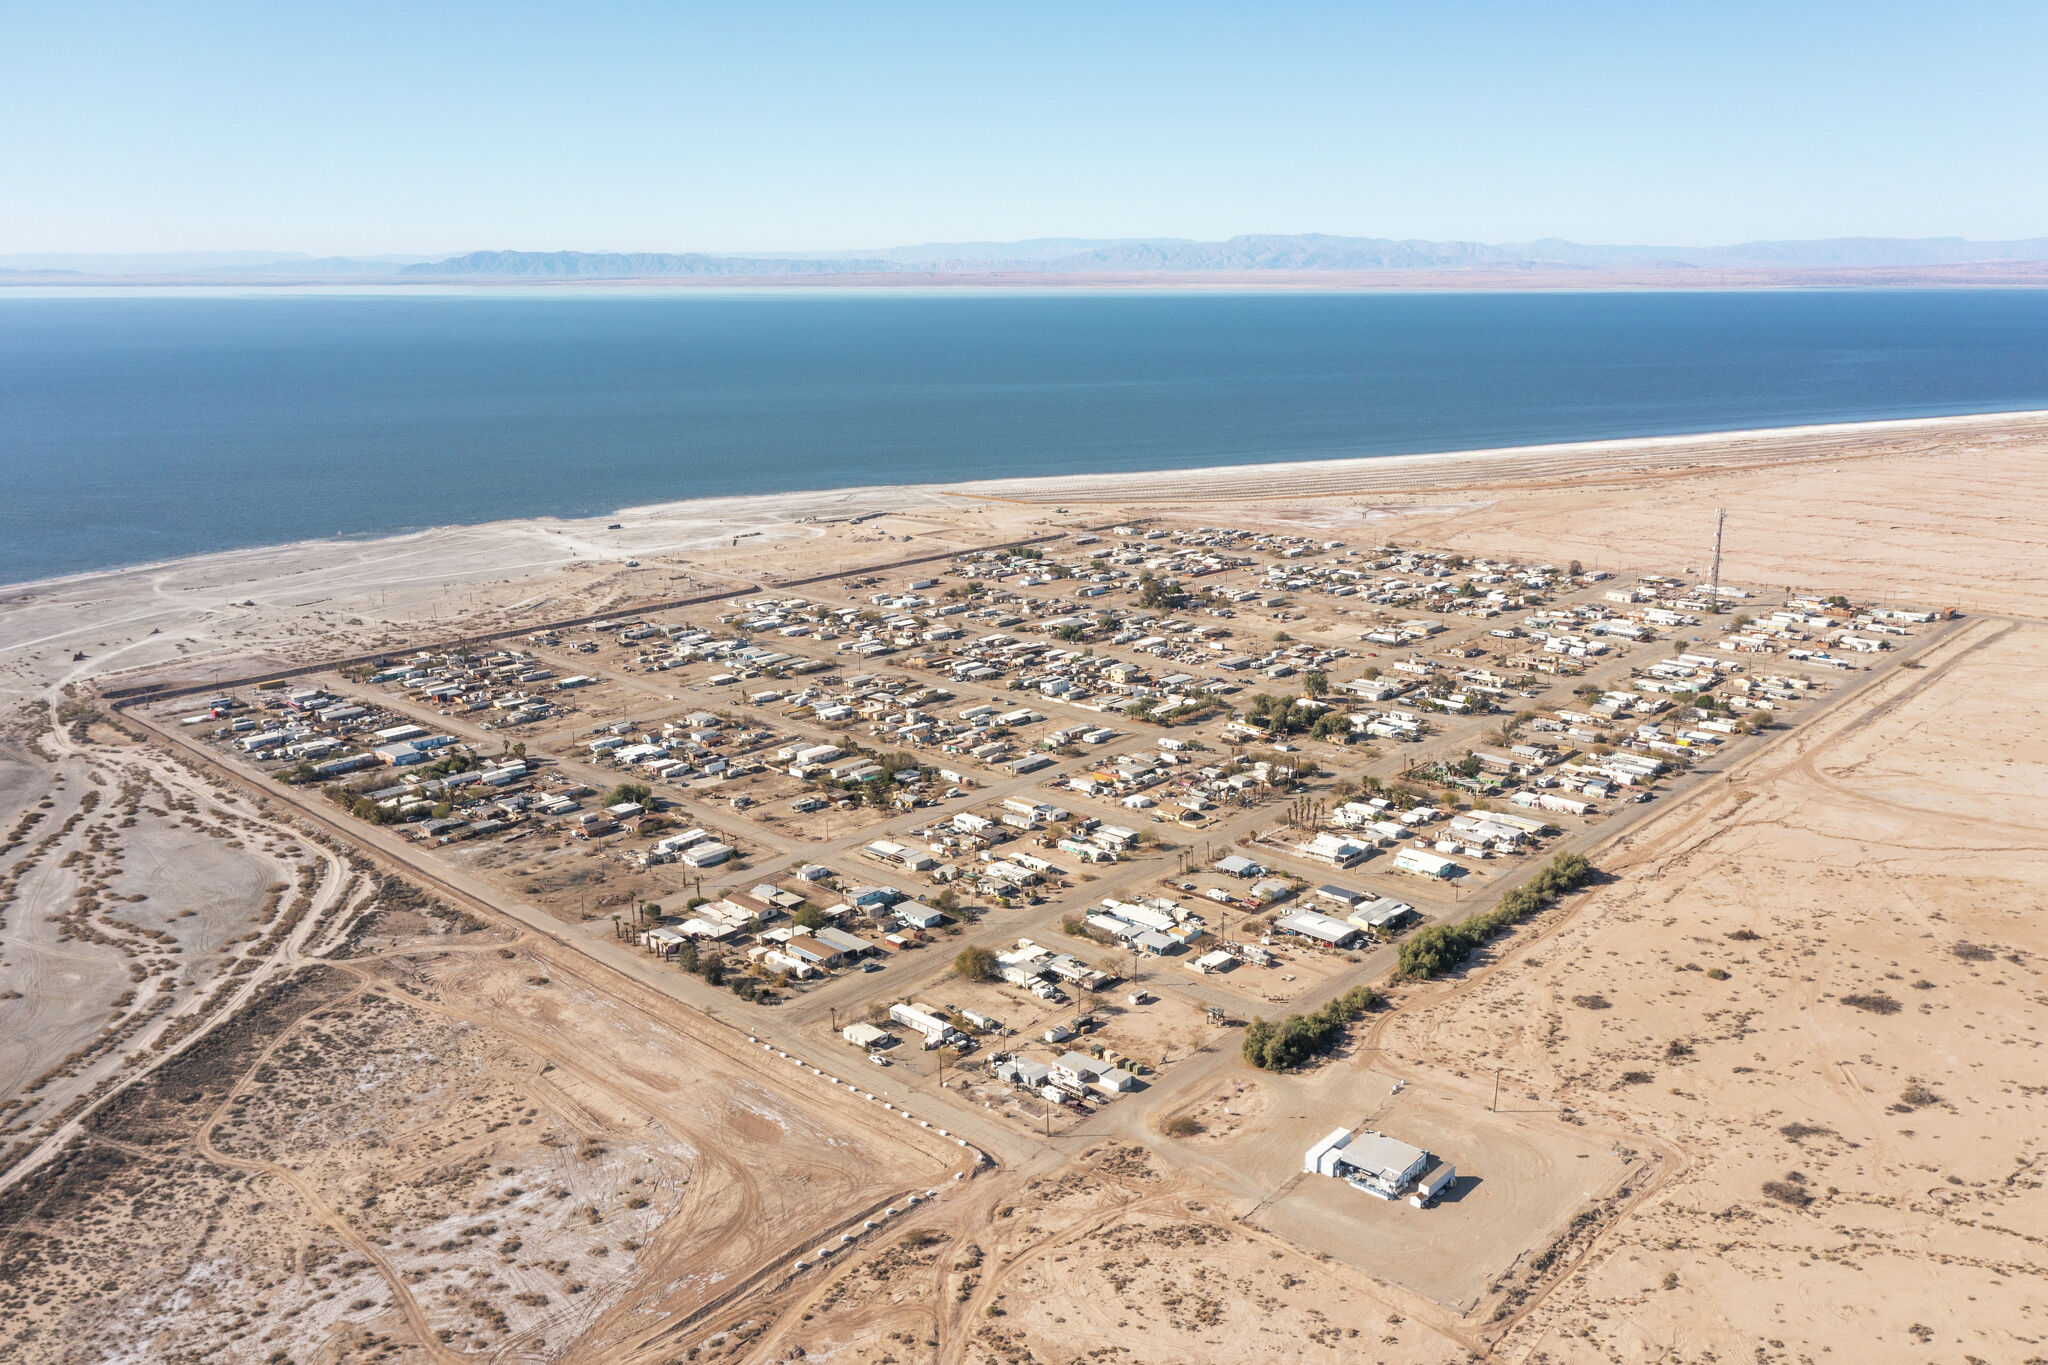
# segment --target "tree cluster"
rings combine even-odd
[[[708,986],[729,988],[739,999],[751,1002],[773,1003],[775,998],[770,984],[728,962],[724,956],[714,952],[701,953],[695,943],[685,942],[678,950],[673,960],[682,970],[701,977]],[[779,977],[776,981],[786,983],[786,978]]]
[[[476,761],[471,755],[461,752],[451,752],[442,758],[421,768],[418,775],[423,781],[468,771],[476,766]]]
[[[997,955],[987,947],[969,946],[962,949],[954,960],[953,970],[956,975],[968,981],[991,982],[999,979]]]
[[[1309,1015],[1297,1014],[1276,1022],[1255,1018],[1248,1027],[1241,1046],[1244,1058],[1253,1065],[1265,1070],[1282,1071],[1294,1069],[1337,1045],[1347,1025],[1369,1011],[1384,1008],[1385,998],[1368,986],[1356,986]]]
[[[355,817],[369,823],[380,825],[399,822],[402,818],[395,809],[388,808],[368,799],[367,795],[340,784],[335,784],[324,788],[325,793],[330,800],[346,809]]]
[[[1282,697],[1262,693],[1253,695],[1246,709],[1246,722],[1276,736],[1306,732],[1316,739],[1330,739],[1348,735],[1350,728],[1348,718],[1339,712],[1304,702],[1302,698]]]
[[[1149,571],[1140,573],[1138,581],[1138,601],[1140,606],[1155,610],[1179,608],[1188,605],[1189,595],[1176,583],[1169,583],[1158,578]]]
[[[1400,945],[1397,974],[1412,979],[1428,979],[1461,966],[1475,951],[1497,935],[1521,923],[1562,896],[1580,888],[1593,876],[1594,868],[1581,854],[1560,853],[1529,882],[1508,893],[1495,909],[1458,922],[1428,925],[1412,934]]]

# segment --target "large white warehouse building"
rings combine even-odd
[[[1350,1130],[1337,1129],[1309,1149],[1304,1158],[1304,1173],[1336,1177],[1374,1196],[1392,1201],[1412,1192],[1416,1202],[1425,1202],[1455,1182],[1455,1169],[1450,1163],[1434,1161],[1427,1151],[1377,1132],[1365,1131],[1354,1136]]]

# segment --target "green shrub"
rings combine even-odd
[[[999,966],[996,954],[986,947],[970,946],[961,950],[954,960],[953,969],[957,976],[970,981],[994,981],[999,979]]]
[[[1367,985],[1353,988],[1311,1014],[1295,1014],[1277,1022],[1255,1018],[1248,1027],[1241,1048],[1246,1061],[1263,1070],[1284,1071],[1299,1067],[1313,1057],[1333,1048],[1343,1035],[1346,1026],[1366,1012],[1384,1007],[1384,997]]]
[[[1581,854],[1560,853],[1526,884],[1507,893],[1495,909],[1458,922],[1428,925],[1412,934],[1401,944],[1396,974],[1410,979],[1428,979],[1461,966],[1479,947],[1543,909],[1560,896],[1577,889],[1592,877],[1593,868]]]

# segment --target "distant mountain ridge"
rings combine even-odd
[[[1579,244],[1558,238],[1512,244],[1346,237],[1319,234],[1250,234],[1215,242],[1178,239],[1047,240],[1019,243],[938,243],[858,253],[763,255],[485,251],[403,267],[404,275],[578,278],[649,278],[675,276],[764,276],[931,273],[1123,274],[1445,270],[1778,269],[1905,267],[2048,260],[2048,238],[1979,243],[1960,239],[1847,238],[1693,247]]]
[[[800,274],[884,273],[899,268],[884,260],[841,260],[713,255],[698,253],[621,253],[478,251],[441,261],[407,265],[396,273],[409,276],[478,276],[610,279],[676,276],[722,276],[753,277]]]
[[[1999,241],[1863,237],[1751,242],[1707,247],[1583,244],[1555,237],[1512,244],[1305,234],[1244,234],[1216,242],[1178,238],[1045,238],[1011,242],[944,242],[854,251],[705,253],[479,250],[436,259],[418,255],[314,258],[278,252],[194,252],[120,256],[55,254],[0,256],[0,273],[81,278],[222,279],[238,276],[269,281],[604,280],[686,278],[1152,276],[1434,272],[1438,275],[1562,272],[1655,272],[1668,279],[1694,272],[1884,271],[2048,263],[2048,237]]]
[[[429,254],[312,258],[300,252],[251,251],[131,253],[32,253],[0,255],[0,268],[23,272],[111,275],[185,275],[209,273],[286,273],[300,271],[361,273],[371,271],[390,273],[398,266],[435,258]]]

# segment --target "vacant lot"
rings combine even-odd
[[[1398,1070],[1464,1080],[1476,1103],[1498,1065],[1514,1102],[1559,1106],[1672,1147],[1674,1177],[1617,1227],[1587,1271],[1540,1308],[1521,1333],[1555,1360],[1610,1359],[1610,1350],[1679,1344],[1687,1358],[1746,1356],[1760,1340],[1784,1341],[1792,1359],[1851,1352],[1860,1360],[2022,1360],[2043,1354],[2039,1294],[2048,1224],[2040,1198],[2048,1101],[2040,1054],[2048,1027],[2048,917],[2036,812],[2048,794],[2048,743],[2037,721],[2048,687],[2036,664],[2048,631],[1987,621],[1974,624],[1915,669],[1887,678],[1869,704],[1844,709],[1745,768],[1700,803],[1628,839],[1613,868],[1624,875],[1564,928],[1438,1004],[1399,1015],[1380,1039]]]
[[[376,1340],[425,1341],[433,1354],[488,1349],[542,1360],[571,1338],[627,1350],[715,1303],[728,1288],[805,1252],[844,1219],[936,1181],[964,1158],[957,1147],[821,1081],[762,1071],[749,1050],[700,1041],[682,1018],[491,931],[467,931],[394,946],[379,932],[349,956],[286,978],[231,1024],[96,1117],[69,1156],[15,1191],[0,1209],[7,1259],[9,1355],[25,1361],[196,1357],[208,1342],[233,1343],[234,1358],[323,1359]]]
[[[1431,1093],[1426,1084],[1408,1086],[1365,1114],[1321,1114],[1321,1129],[1299,1143],[1302,1150],[1336,1126],[1356,1123],[1423,1148],[1458,1169],[1458,1183],[1435,1207],[1419,1210],[1404,1202],[1387,1203],[1325,1176],[1297,1175],[1281,1196],[1256,1212],[1257,1224],[1309,1249],[1330,1255],[1464,1314],[1513,1267],[1552,1239],[1613,1186],[1626,1168],[1610,1144],[1559,1123],[1553,1113],[1492,1113],[1484,1101],[1456,1092]],[[1360,1091],[1383,1094],[1390,1078],[1369,1073],[1352,1078]],[[1298,1172],[1301,1150],[1286,1149],[1275,1156],[1291,1155]],[[1305,1127],[1290,1123],[1289,1135],[1298,1137]]]

